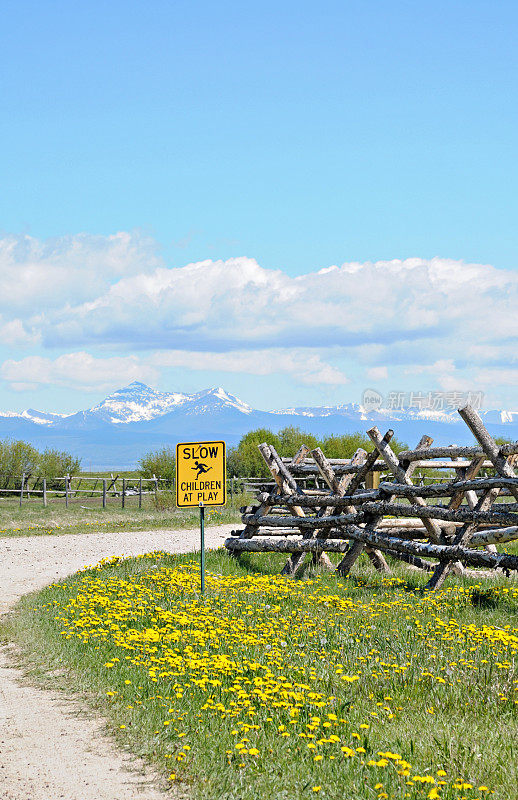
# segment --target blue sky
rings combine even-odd
[[[0,141],[0,279],[4,300],[0,302],[0,408],[43,407],[70,410],[92,404],[130,373],[164,389],[192,390],[219,383],[258,407],[356,401],[365,385],[388,389],[482,389],[490,403],[515,406],[518,225],[517,4],[477,2],[217,2],[22,2],[2,3]],[[204,296],[205,319],[196,316],[197,292]],[[27,284],[21,298],[12,286],[17,276]],[[242,312],[247,303],[263,308],[263,315]],[[342,269],[332,278],[318,271],[335,265]],[[186,272],[188,263],[209,263]]]

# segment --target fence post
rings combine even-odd
[[[106,478],[103,478],[102,483],[102,506],[105,510],[106,506],[106,502],[107,486],[107,482]]]
[[[47,491],[46,478],[43,478],[43,506],[47,508]]]
[[[154,485],[155,502],[157,500],[158,486],[158,480],[154,473],[153,475]]]
[[[124,510],[125,506],[125,502],[126,486],[126,479],[124,476],[122,479],[122,507]]]
[[[65,502],[66,508],[68,508],[69,496],[69,478],[68,473],[65,477]]]
[[[22,506],[23,496],[23,492],[25,480],[25,471],[22,476],[21,487],[20,494],[20,498],[19,503],[21,509]]]
[[[139,480],[139,509],[143,508],[142,507],[142,477],[140,477]]]

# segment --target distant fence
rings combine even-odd
[[[131,497],[138,501],[138,507],[142,508],[142,501],[145,496],[157,496],[158,492],[166,490],[174,492],[175,488],[174,483],[154,475],[150,478],[121,476],[115,473],[109,477],[85,475],[79,476],[68,475],[60,477],[45,477],[25,473],[17,476],[0,473],[0,484],[4,483],[4,488],[0,488],[0,497],[17,497],[21,508],[25,502],[40,498],[45,508],[51,499],[63,501],[67,508],[72,503],[93,498],[101,501],[103,509],[120,498],[121,507],[125,508],[127,499]],[[227,479],[227,496],[233,499],[234,495],[255,492],[265,485],[265,481],[253,478],[239,478],[234,476]]]

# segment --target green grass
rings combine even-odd
[[[173,774],[194,800],[294,800],[309,797],[343,800],[426,798],[433,789],[440,798],[515,798],[518,781],[516,754],[517,728],[518,587],[501,577],[484,583],[455,578],[439,593],[422,593],[423,576],[396,565],[394,578],[383,578],[362,560],[355,575],[344,580],[333,574],[315,572],[298,581],[278,577],[283,558],[267,555],[243,556],[239,562],[218,550],[207,555],[207,596],[199,594],[198,567],[192,556],[155,555],[122,561],[114,559],[23,599],[3,625],[3,636],[18,643],[23,662],[35,681],[75,691],[106,716],[119,743],[159,765],[165,777]]]
[[[53,534],[81,534],[101,531],[138,530],[173,528],[191,528],[199,525],[199,512],[197,508],[189,509],[179,509],[175,507],[171,492],[159,492],[157,500],[152,496],[144,496],[142,508],[138,509],[138,498],[134,496],[126,497],[125,509],[121,509],[121,498],[110,498],[105,510],[99,501],[93,503],[90,499],[71,502],[66,509],[64,503],[52,502],[44,509],[40,500],[31,500],[24,503],[20,509],[17,499],[3,497],[0,501],[0,537],[44,535]],[[206,524],[240,523],[239,506],[248,502],[247,496],[237,495],[223,507],[216,507],[206,510]]]

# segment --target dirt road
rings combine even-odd
[[[172,795],[161,792],[154,777],[137,759],[119,751],[103,733],[103,721],[78,715],[79,707],[75,700],[66,698],[61,694],[34,688],[23,683],[21,672],[11,665],[6,648],[0,648],[0,800],[164,800]],[[22,595],[45,586],[105,557],[116,555],[132,556],[155,550],[186,552],[199,548],[197,530],[182,530],[7,538],[0,538],[0,613],[6,613]],[[206,547],[211,548],[220,546],[234,525],[206,528]]]

